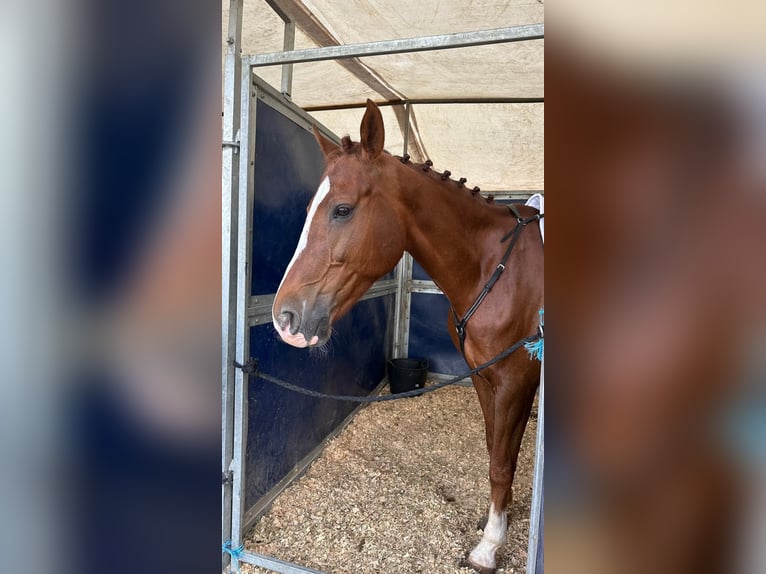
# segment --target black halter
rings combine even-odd
[[[501,243],[511,239],[501,260],[489,280],[473,303],[466,312],[462,319],[459,318],[452,304],[450,304],[450,309],[455,323],[455,327],[459,340],[461,353],[465,359],[464,345],[466,333],[465,329],[469,320],[481,304],[492,289],[504,270],[511,252],[519,236],[522,229],[531,222],[540,220],[545,215],[538,213],[528,218],[522,218],[516,206],[510,203],[507,207],[515,217],[517,222],[513,230],[508,233],[501,239]]]

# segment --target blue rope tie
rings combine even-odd
[[[527,343],[524,345],[530,356],[530,358],[542,361],[544,350],[544,309],[540,309],[539,312],[540,321],[539,326],[539,331],[540,337],[538,340]]]
[[[232,540],[227,540],[222,547],[222,551],[229,554],[231,557],[235,567],[237,573],[241,572],[240,571],[240,567],[239,560],[241,556],[244,551],[244,543],[237,548],[232,548]]]

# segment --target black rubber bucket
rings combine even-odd
[[[426,379],[428,367],[428,360],[419,358],[400,358],[387,361],[387,372],[391,394],[395,394],[419,389],[424,387]]]

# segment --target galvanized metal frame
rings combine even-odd
[[[235,292],[233,279],[235,275],[237,238],[237,207],[235,199],[238,191],[239,149],[238,145],[241,68],[239,53],[241,44],[242,22],[241,0],[230,0],[230,14],[224,72],[222,141],[226,142],[222,151],[222,329],[221,334],[222,356],[222,478],[222,544],[231,537],[233,484],[230,466],[233,460],[234,410],[234,369],[233,365],[235,338]],[[222,568],[226,568],[231,560],[228,554],[222,554]]]
[[[378,107],[397,106],[409,104],[415,105],[452,104],[458,105],[463,104],[529,104],[544,103],[544,97],[489,97],[485,98],[420,98],[380,101],[375,102]],[[308,112],[333,111],[337,110],[360,109],[366,107],[366,103],[351,103],[345,104],[307,106],[302,109]]]
[[[289,52],[294,50],[295,38],[295,23],[285,11],[284,11],[277,0],[264,0],[282,20],[284,24],[283,47],[283,52]],[[281,91],[285,97],[290,98],[292,90],[293,66],[290,62],[282,66]]]
[[[406,251],[396,268],[397,285],[394,320],[394,339],[392,349],[392,358],[402,358],[408,356],[409,340],[410,309],[411,307],[411,292],[410,285],[412,281],[413,265],[413,257]]]
[[[288,63],[298,63],[384,55],[456,48],[543,39],[544,24],[530,24],[525,25],[487,30],[382,41],[307,49],[288,52],[276,52],[247,56],[247,64],[255,67],[276,65]]]
[[[544,461],[544,416],[545,412],[544,405],[545,388],[544,383],[544,356],[541,365],[541,374],[538,395],[538,411],[535,458],[531,507],[527,565],[526,573],[531,574],[537,574],[539,565],[537,561],[539,543],[540,521],[542,509],[543,495]]]
[[[413,265],[413,257],[406,251],[396,267],[396,277],[397,285],[394,318],[393,344],[391,350],[392,358],[403,358],[408,355],[409,339],[409,331],[411,300],[411,292],[409,287],[412,281]],[[405,118],[402,151],[402,156],[407,155],[410,134],[412,106],[409,102],[405,102]]]
[[[291,98],[293,74],[293,63],[289,63],[282,66],[281,93],[289,98]],[[286,52],[293,51],[295,42],[295,23],[291,21],[285,21],[284,32],[283,50]]]
[[[242,562],[256,566],[263,567],[282,574],[324,574],[323,572],[277,559],[272,557],[250,552],[244,552],[239,559]]]
[[[241,73],[240,162],[239,167],[237,238],[236,290],[236,328],[235,359],[241,363],[249,361],[249,343],[247,313],[247,304],[251,282],[251,268],[252,230],[253,178],[249,177],[249,172],[254,163],[255,148],[253,135],[255,131],[256,117],[256,109],[255,102],[257,93],[250,66],[242,66]],[[237,548],[242,542],[243,532],[245,468],[245,457],[247,430],[247,403],[249,376],[240,369],[235,370],[233,454],[232,465],[233,474],[232,515],[231,538],[233,548]]]
[[[266,0],[285,22],[284,52],[240,57],[243,0],[230,0],[228,42],[224,66],[224,85],[222,215],[223,260],[222,271],[222,469],[225,479],[222,488],[222,541],[231,539],[233,549],[241,545],[248,518],[244,507],[245,453],[247,430],[247,400],[248,376],[240,370],[233,370],[233,360],[244,362],[249,356],[249,328],[269,317],[273,294],[250,297],[252,233],[253,181],[248,172],[254,165],[254,139],[256,120],[256,97],[279,106],[286,115],[315,124],[315,120],[288,104],[292,88],[292,63],[463,47],[543,38],[543,24],[473,32],[293,51],[295,26],[272,0]],[[397,266],[396,279],[378,282],[363,298],[396,295],[392,356],[406,356],[409,343],[409,317],[412,292],[441,293],[433,282],[412,281],[413,260],[408,253]],[[536,458],[527,572],[536,572],[537,528],[540,512],[544,441],[543,417],[544,379],[541,375]],[[307,573],[323,574],[316,570],[245,551],[239,557],[240,561],[287,574]],[[282,95],[253,75],[254,67],[282,64]],[[412,102],[391,102],[405,105],[407,112],[406,132],[409,132],[409,116]],[[506,192],[507,199],[527,195],[531,192]],[[444,99],[418,103],[459,103]],[[228,555],[224,554],[223,565],[225,571],[229,564]],[[407,149],[407,133],[405,133],[403,154]],[[322,125],[320,129],[337,141]],[[506,199],[503,194],[495,193],[497,199]]]

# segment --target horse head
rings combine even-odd
[[[381,113],[375,104],[369,100],[360,128],[361,142],[353,142],[346,135],[339,146],[314,129],[315,136],[324,154],[327,165],[320,184],[307,209],[307,216],[296,250],[286,270],[274,300],[272,311],[273,324],[284,342],[297,347],[320,346],[330,338],[332,324],[346,313],[376,280],[394,268],[404,251],[406,235],[396,174],[396,161],[384,151],[384,127]]]

